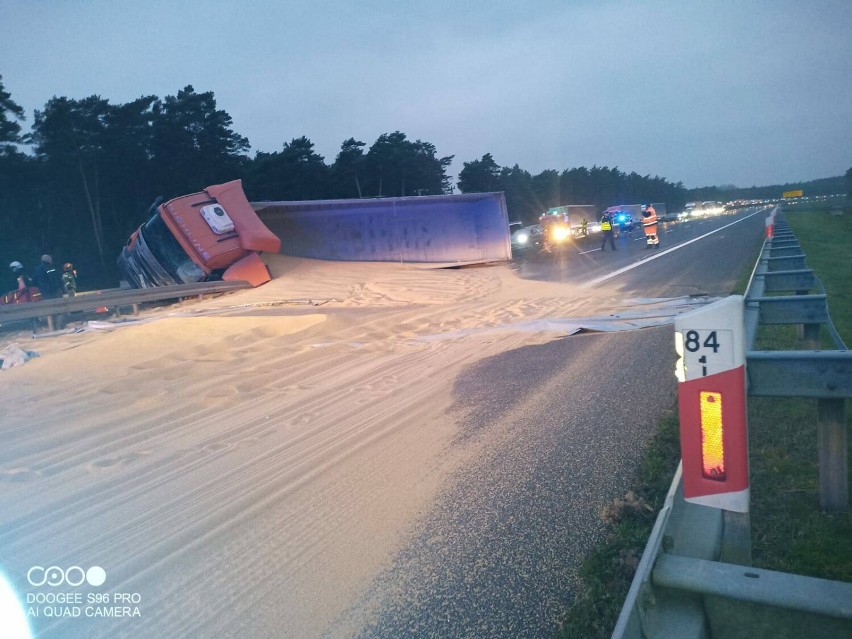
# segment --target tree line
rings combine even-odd
[[[669,207],[681,207],[685,203],[687,191],[681,182],[672,183],[659,176],[640,175],[635,172],[626,173],[615,167],[578,167],[561,171],[545,170],[535,176],[520,168],[517,164],[510,168],[498,166],[490,154],[486,154],[480,159],[465,163],[459,175],[458,187],[463,192],[504,191],[510,216],[514,219],[534,224],[540,214],[550,208],[565,204],[577,204],[594,205],[600,209],[617,204],[630,204],[656,202],[666,202]]]
[[[688,191],[690,201],[720,201],[724,202],[736,200],[772,199],[781,197],[785,191],[803,190],[806,196],[835,195],[852,193],[852,167],[844,175],[802,182],[798,182],[766,186],[755,186],[743,188],[732,186],[713,186],[696,188]]]
[[[21,134],[26,114],[5,88],[0,75],[0,253],[3,268],[12,260],[20,260],[31,270],[42,253],[51,253],[58,262],[70,261],[79,267],[82,282],[112,287],[117,279],[113,262],[132,231],[146,219],[149,206],[157,196],[169,198],[198,191],[209,185],[241,178],[250,201],[324,199],[432,195],[460,192],[504,191],[511,219],[533,223],[547,208],[563,204],[591,204],[601,208],[617,203],[664,202],[676,209],[690,198],[682,183],[601,166],[546,171],[534,175],[518,166],[499,166],[490,154],[463,164],[455,184],[447,173],[454,156],[439,156],[433,143],[410,139],[400,131],[382,134],[370,145],[351,137],[343,142],[333,162],[328,163],[306,136],[283,143],[281,151],[250,154],[249,140],[234,130],[231,115],[217,107],[213,91],[198,92],[190,85],[167,97],[145,96],[119,105],[99,96],[76,99],[55,96],[34,114],[29,134]]]

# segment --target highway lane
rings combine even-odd
[[[458,474],[391,567],[348,613],[345,626],[364,618],[359,637],[548,637],[558,630],[559,618],[573,599],[581,558],[603,538],[602,508],[628,489],[657,422],[672,410],[676,395],[672,326],[630,332],[576,335],[538,346],[528,346],[481,361],[460,375],[451,414],[463,424],[460,445],[469,437],[487,441],[487,452]],[[683,243],[682,248],[600,283],[630,298],[674,296],[694,293],[727,294],[761,242],[764,215],[713,218],[667,228],[662,238],[664,250]],[[546,256],[519,264],[519,272],[538,279],[576,282],[580,278],[599,277],[647,259],[640,241],[621,238],[621,252]],[[737,220],[741,222],[688,244],[692,240]]]
[[[641,265],[600,285],[616,284],[627,289],[642,287],[649,295],[663,297],[700,293],[707,293],[711,295],[725,295],[731,293],[744,267],[751,268],[763,241],[766,212],[747,211],[738,215],[698,220],[675,226],[669,233],[675,251]]]
[[[519,253],[513,262],[519,275],[527,279],[576,283],[589,283],[621,269],[635,268],[616,279],[607,280],[605,285],[620,287],[648,286],[669,287],[670,293],[661,292],[660,296],[684,294],[691,288],[705,288],[704,279],[714,284],[727,269],[728,254],[740,255],[743,250],[749,250],[762,235],[766,213],[759,209],[747,209],[735,214],[695,219],[683,222],[668,222],[659,224],[660,249],[647,249],[641,229],[616,239],[617,251],[601,250],[600,235],[595,235],[553,252]],[[737,273],[732,281],[728,281],[728,292],[736,279]]]

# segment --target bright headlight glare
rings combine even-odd
[[[564,239],[568,238],[570,234],[570,230],[566,227],[562,226],[557,226],[559,227],[554,228],[553,235],[554,239],[558,241],[564,240]]]

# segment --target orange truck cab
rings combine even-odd
[[[117,259],[118,270],[131,285],[141,288],[191,283],[210,280],[245,280],[258,287],[272,278],[259,256],[262,251],[279,252],[281,240],[263,224],[243,192],[240,179],[223,184],[207,187],[204,191],[152,205],[150,218],[133,233]]]

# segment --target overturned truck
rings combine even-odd
[[[149,219],[133,233],[117,259],[117,267],[122,277],[133,286],[140,288],[192,283],[210,280],[244,280],[257,287],[271,279],[268,269],[259,256],[260,252],[279,252],[281,240],[263,224],[244,194],[240,179],[223,184],[211,186],[201,192],[175,198],[163,203],[160,198],[149,208]]]

